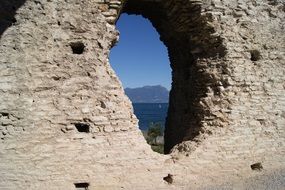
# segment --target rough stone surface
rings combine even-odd
[[[166,189],[284,189],[285,157],[285,55],[284,17],[285,6],[283,0],[169,0],[165,1],[155,0],[122,1],[116,0],[1,0],[0,7],[0,146],[0,190],[25,189],[75,189],[75,183],[89,183],[89,190],[110,189],[136,189],[141,190]],[[110,66],[108,58],[110,50],[118,40],[119,34],[115,27],[115,22],[123,12],[130,14],[139,14],[149,19],[160,34],[161,39],[168,48],[173,74],[173,84],[170,96],[170,103],[165,134],[165,148],[169,155],[161,155],[153,152],[147,144],[137,126],[137,121],[130,102],[124,93],[121,83]],[[262,163],[263,170],[251,170],[251,164]],[[171,184],[163,179],[171,175]]]

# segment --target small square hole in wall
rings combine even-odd
[[[72,49],[73,54],[82,54],[84,52],[85,46],[82,42],[73,42],[71,43],[70,44],[70,45]]]
[[[257,50],[251,50],[250,53],[251,57],[251,61],[257,61],[261,59],[261,53]]]
[[[165,177],[163,177],[163,180],[167,182],[168,184],[172,184],[173,182],[173,175],[171,174],[169,174]]]
[[[259,162],[260,163],[256,163],[251,165],[251,169],[255,171],[261,171],[263,168],[262,164]]]
[[[88,190],[89,184],[90,183],[74,183],[76,190]]]
[[[82,123],[76,123],[74,124],[78,132],[87,133],[91,132],[90,131],[90,126],[88,124]]]

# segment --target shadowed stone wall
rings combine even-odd
[[[0,10],[8,10],[0,13],[1,32],[0,47],[0,174],[0,189],[76,189],[77,184],[87,184],[89,189],[178,189],[229,188],[244,189],[248,188],[261,189],[270,186],[277,189],[284,187],[285,98],[284,83],[285,78],[284,55],[284,1],[249,0],[229,1],[214,0],[208,1],[176,0],[160,1],[142,0],[138,1],[98,0],[87,1],[71,0],[13,1],[1,0]],[[172,70],[173,81],[165,135],[166,151],[169,155],[160,155],[151,151],[138,128],[131,104],[125,95],[121,84],[111,67],[108,58],[110,50],[118,40],[119,35],[114,24],[122,12],[130,14],[140,14],[149,19],[157,30],[168,49]],[[261,163],[263,170],[253,171],[251,165]]]

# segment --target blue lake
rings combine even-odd
[[[164,128],[165,120],[167,115],[168,107],[168,103],[133,103],[134,110],[135,114],[139,120],[139,128],[142,130],[147,130],[151,122],[157,123],[157,122],[161,123]]]

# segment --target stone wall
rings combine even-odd
[[[284,30],[284,1],[246,0],[232,1],[212,0],[202,1],[170,0],[166,1],[152,0],[129,1],[107,0],[62,0],[58,1],[46,0],[38,1],[34,0],[14,1],[2,0],[0,6],[0,67],[0,144],[0,189],[76,189],[75,183],[88,183],[90,189],[175,189],[230,188],[243,189],[247,188],[264,189],[271,183],[275,189],[281,189],[284,184],[285,103]],[[115,22],[123,12],[130,14],[139,14],[149,19],[157,30],[168,49],[171,63],[173,79],[166,129],[166,150],[171,155],[160,155],[151,151],[138,128],[130,101],[124,94],[121,83],[110,66],[108,58],[110,50],[118,40],[119,35],[115,28]],[[253,171],[250,166],[256,163],[261,163],[264,168],[260,171]],[[165,176],[173,179],[171,185]]]

